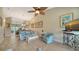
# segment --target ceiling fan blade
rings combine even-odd
[[[40,7],[41,10],[44,10],[48,8],[49,7]]]
[[[34,12],[36,11],[27,11],[30,13]]]
[[[32,7],[36,10],[38,10],[40,8],[36,7]]]

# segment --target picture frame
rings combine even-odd
[[[36,27],[35,26],[32,22],[31,27],[32,28]]]
[[[35,28],[38,28],[39,26],[38,22],[35,23]]]
[[[39,23],[39,27],[42,28],[43,26],[43,21],[40,21]]]
[[[31,23],[31,28],[42,28],[43,26],[43,21],[37,21],[39,22]]]
[[[60,17],[60,22],[61,24],[60,25],[62,28],[66,26],[64,25],[73,20],[73,13],[68,13],[66,14],[65,14],[61,16]]]

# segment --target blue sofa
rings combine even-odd
[[[42,36],[43,39],[42,39],[45,43],[50,44],[54,42],[54,38],[52,33],[44,33]]]
[[[38,35],[34,32],[29,30],[25,31],[20,31],[19,36],[20,34],[20,40],[26,40],[26,38],[32,37]]]
[[[20,31],[19,36],[20,36],[20,40],[26,40],[26,31]]]

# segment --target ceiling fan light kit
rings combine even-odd
[[[28,11],[29,13],[33,13],[34,11],[36,17],[38,14],[45,15],[45,9],[46,11],[47,7],[33,7],[34,10]]]
[[[38,14],[40,13],[38,9],[37,11],[34,12]]]

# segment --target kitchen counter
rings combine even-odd
[[[79,49],[79,31],[63,31],[63,44],[65,44],[73,48],[75,49],[73,50]]]

